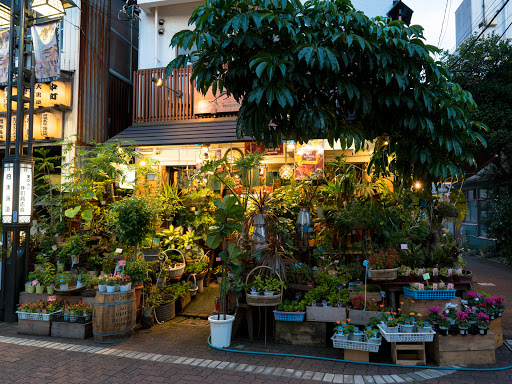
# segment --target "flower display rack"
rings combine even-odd
[[[404,287],[403,289],[405,296],[415,299],[451,299],[455,298],[456,290],[414,290],[408,287]]]
[[[360,340],[347,340],[341,339],[336,333],[330,338],[333,342],[333,347],[338,348],[354,350],[372,352],[378,352],[380,346],[382,341],[381,337],[377,343],[373,343],[368,341],[365,335],[361,336]]]
[[[410,333],[404,333],[400,332],[401,330],[401,325],[398,326],[399,332],[397,333],[388,333],[386,330],[386,326],[382,324],[378,324],[379,330],[384,339],[385,339],[389,342],[432,342],[436,332],[431,330],[427,333],[420,333],[416,332]]]
[[[306,312],[288,312],[273,310],[274,315],[274,319],[278,321],[300,322],[303,322],[305,319]]]
[[[35,313],[21,312],[17,311],[16,313],[18,314],[18,319],[23,320],[29,320],[46,321],[50,321],[51,315],[53,315],[57,313],[58,312],[48,313]]]

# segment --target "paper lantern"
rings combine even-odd
[[[6,132],[7,128],[6,123],[7,119],[4,117],[0,117],[0,141],[5,141],[6,139]]]
[[[33,138],[36,139],[36,134],[40,132],[41,128],[41,119],[39,115],[34,114],[33,119]],[[24,118],[23,136],[23,140],[28,141],[29,125],[29,116],[27,113]]]
[[[2,111],[6,111],[7,107],[7,102],[8,92],[7,88],[5,88],[1,100],[1,107],[0,107]],[[17,107],[17,102],[12,101],[11,103],[11,107],[12,111],[16,111]],[[13,95],[17,95],[17,88],[12,87],[12,93]]]
[[[37,83],[35,84],[34,95],[34,106],[35,108],[42,107],[49,107],[53,106],[54,103],[50,100],[50,85],[42,83]]]
[[[34,138],[48,138],[46,137],[58,138],[62,136],[62,114],[53,112],[46,112],[41,115],[41,121],[39,130],[39,134]]]
[[[4,104],[4,90],[2,89],[0,89],[0,112],[5,112],[6,110],[6,108]]]
[[[53,105],[62,105],[66,106],[71,107],[71,83],[69,82],[55,81],[50,83],[49,88],[49,93],[50,103]]]

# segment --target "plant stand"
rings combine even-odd
[[[344,349],[344,360],[352,361],[369,362],[369,352],[367,351],[356,350],[348,349]]]
[[[399,342],[391,342],[391,356],[394,364],[401,365],[426,365],[425,350],[425,342],[412,343],[408,342],[403,343]]]

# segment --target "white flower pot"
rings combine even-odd
[[[60,290],[65,291],[69,290],[68,285],[68,283],[64,283],[66,284],[60,284],[59,286]]]
[[[130,285],[128,284],[124,284],[126,285],[121,285],[120,287],[120,291],[122,292],[126,292],[130,290]]]
[[[412,333],[413,331],[414,325],[408,325],[404,324],[402,325],[401,326],[401,333]]]
[[[77,280],[76,288],[82,288],[84,286],[82,282],[78,281]]]
[[[210,323],[211,337],[211,342],[212,346],[219,348],[224,348],[228,347],[231,343],[232,326],[235,316],[231,315],[226,315],[224,320],[224,315],[220,315],[220,321],[218,315],[213,315],[208,318]]]
[[[99,283],[98,287],[98,291],[101,292],[106,292],[107,288],[107,285],[102,284],[100,285]]]
[[[264,296],[274,296],[274,292],[272,291],[265,291],[264,294]]]
[[[108,293],[114,293],[116,290],[116,286],[107,286],[109,285],[106,286],[107,292]]]

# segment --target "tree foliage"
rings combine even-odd
[[[450,75],[442,63],[434,61],[431,54],[439,51],[436,47],[424,44],[422,27],[415,25],[407,27],[401,22],[378,17],[371,19],[354,9],[349,0],[314,0],[301,4],[299,0],[208,0],[193,12],[189,22],[196,29],[179,31],[172,40],[170,45],[192,50],[189,54],[180,55],[167,66],[166,75],[193,60],[192,78],[203,95],[211,88],[214,94],[226,92],[242,103],[237,120],[237,135],[251,135],[259,142],[275,145],[285,138],[302,142],[316,138],[325,138],[332,142],[339,139],[344,149],[354,145],[356,150],[365,149],[367,141],[382,139],[376,147],[371,164],[376,174],[386,174],[389,170],[402,176],[432,180],[463,174],[463,164],[473,164],[474,160],[469,151],[475,141],[481,139],[479,125],[472,122],[469,113],[475,106],[472,96],[450,80]]]

